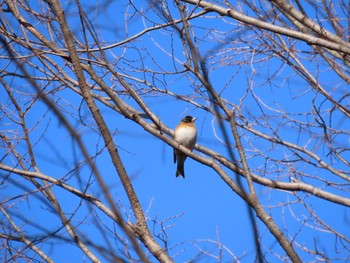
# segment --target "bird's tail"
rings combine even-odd
[[[184,164],[182,163],[181,165],[180,161],[177,166],[176,175],[176,177],[181,176],[184,178],[185,178],[184,168]]]

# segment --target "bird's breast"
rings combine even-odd
[[[181,127],[176,130],[174,139],[178,142],[187,147],[191,149],[193,149],[194,146],[196,142],[196,138],[197,134],[196,129],[193,127]]]

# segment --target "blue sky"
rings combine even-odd
[[[177,263],[195,259],[199,262],[217,262],[217,258],[201,255],[200,247],[217,257],[219,248],[214,242],[219,242],[234,254],[242,262],[252,262],[255,257],[252,228],[246,205],[219,177],[213,170],[189,158],[185,164],[186,179],[175,178],[176,167],[173,163],[173,149],[157,138],[145,132],[143,128],[99,103],[102,113],[114,138],[123,162],[149,220],[149,225],[152,232],[156,220],[154,231],[162,236],[160,221],[166,229],[169,253]],[[273,136],[275,132],[281,138],[318,154],[329,164],[333,161],[336,168],[350,171],[348,167],[328,155],[321,129],[314,118],[312,102],[320,106],[322,117],[342,132],[335,136],[336,146],[349,147],[349,120],[336,110],[329,116],[330,104],[312,90],[309,84],[273,54],[266,52],[252,56],[252,52],[244,42],[237,43],[237,37],[247,37],[250,46],[258,50],[263,50],[263,42],[254,37],[254,32],[244,28],[235,21],[208,13],[205,18],[193,20],[193,28],[203,56],[208,55],[209,76],[214,89],[233,105],[239,105],[243,115],[256,130]],[[147,81],[162,91],[168,90],[188,97],[200,105],[210,106],[205,99],[205,93],[194,92],[201,88],[191,74],[181,74],[175,71],[183,69],[179,62],[185,62],[182,44],[176,32],[170,27],[142,35],[129,44],[122,45],[106,51],[107,58],[120,73]],[[83,162],[83,156],[70,135],[52,112],[39,100],[26,116],[39,167],[42,173],[64,180],[82,190],[89,183],[88,192],[106,201],[90,170],[86,166],[72,173],[77,164]],[[324,250],[330,257],[347,257],[347,251],[337,244],[338,254],[334,253],[334,235],[328,233],[310,217],[310,213],[293,194],[256,185],[256,189],[261,202],[288,238],[296,240],[301,247]],[[302,162],[294,162],[295,157],[289,149],[266,141],[243,129],[239,129],[252,173],[287,182],[291,181],[291,167],[310,176],[304,180],[328,191],[338,193],[349,198],[348,193],[327,185],[318,178],[340,183],[345,183],[324,170]],[[130,206],[107,151],[103,151],[104,143],[86,106],[75,93],[67,88],[50,95],[81,136],[91,155],[98,154],[94,161],[126,219],[134,220]],[[164,22],[161,16],[148,9],[148,3],[136,1],[135,5],[147,14],[147,20],[126,7],[129,1],[115,1],[104,8],[97,3],[84,7],[103,45],[116,43],[136,34],[155,23]],[[226,146],[218,138],[222,139],[222,133],[215,118],[203,110],[173,97],[155,92],[151,92],[143,97],[152,111],[168,126],[175,128],[182,116],[191,115],[197,117],[198,143],[228,157]],[[96,224],[103,221],[105,231],[113,244],[115,226],[112,221],[77,198],[55,186],[54,191],[62,206],[80,233],[99,245],[108,247]],[[31,194],[26,200],[18,196],[14,216],[30,236],[44,235],[60,226],[57,216],[38,198],[39,194]],[[349,236],[349,212],[347,208],[300,193],[300,198],[305,201],[322,220],[344,235]],[[298,56],[324,87],[337,99],[348,92],[348,87],[316,56],[310,60],[305,60],[301,51]],[[59,245],[48,242],[41,246],[56,262],[78,262],[85,258],[73,244],[68,244],[62,240]],[[263,224],[257,220],[265,254],[270,248],[275,255],[284,253]],[[83,41],[75,6],[65,6],[72,30]],[[2,190],[2,200],[24,193],[18,186],[5,184]],[[2,132],[9,133],[19,129],[10,119],[2,117]],[[33,92],[25,81],[16,79],[11,87],[21,92]],[[103,80],[117,91],[124,89],[102,68],[100,75],[106,73]],[[314,261],[316,257],[297,249],[304,261]],[[310,47],[303,43],[296,43],[295,49],[310,52]],[[134,79],[125,77],[127,81],[135,87],[147,88]],[[234,258],[224,250],[222,262],[231,262]],[[2,104],[12,107],[1,88]],[[43,232],[27,222],[36,222],[47,230]],[[266,255],[268,261],[278,262],[278,257],[271,254]],[[135,102],[127,96],[123,96],[124,101],[135,107]],[[22,141],[17,149],[23,154],[26,150],[26,146]],[[11,179],[27,184],[23,179],[11,174]],[[50,83],[47,89],[59,88],[58,83]],[[127,29],[125,34],[125,17],[131,17]],[[7,157],[2,161],[11,166],[13,160]],[[49,36],[44,27],[37,26],[44,35]],[[30,70],[33,76],[43,76],[38,71]],[[176,9],[169,4],[173,15],[178,17]],[[62,229],[58,234],[61,238],[68,237]],[[63,68],[64,62],[52,56]],[[344,152],[343,157],[349,159],[349,152]],[[159,72],[150,75],[146,70]],[[237,177],[227,170],[232,179]],[[220,34],[221,44],[216,38]],[[0,61],[1,69],[5,65]]]

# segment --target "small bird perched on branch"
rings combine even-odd
[[[176,128],[175,130],[174,139],[176,141],[180,144],[184,146],[192,151],[196,143],[197,136],[197,132],[196,128],[194,124],[195,118],[191,116],[185,116],[180,122]],[[175,164],[177,160],[177,164],[176,177],[177,177],[181,175],[184,179],[185,178],[184,167],[184,163],[187,157],[187,155],[182,152],[181,151],[174,148],[174,162]]]

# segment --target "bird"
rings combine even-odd
[[[174,135],[174,140],[180,144],[186,147],[192,151],[196,143],[197,137],[197,132],[195,124],[194,126],[194,121],[198,118],[195,118],[191,116],[185,116],[176,127]],[[174,163],[178,162],[177,163],[176,177],[181,176],[185,179],[184,167],[184,163],[187,157],[187,155],[179,150],[174,148]]]

